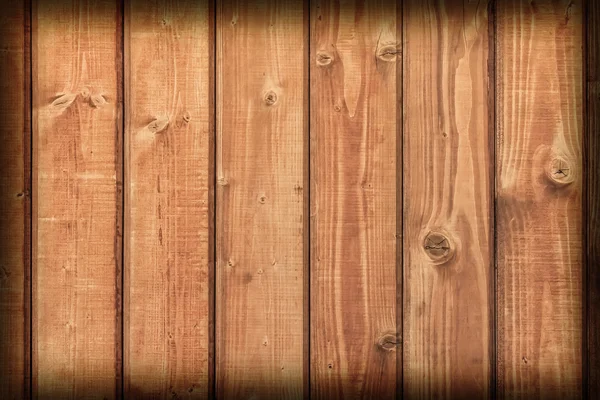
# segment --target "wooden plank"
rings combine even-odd
[[[588,391],[588,398],[593,399],[600,391],[600,178],[600,114],[600,2],[592,0],[587,0],[586,25],[587,30],[586,47],[587,72],[586,77],[587,88],[586,121],[586,132],[585,161],[584,168],[586,180],[585,185],[585,199],[587,203],[584,209],[586,225],[585,229],[586,247],[587,291],[587,333],[588,369],[587,373]]]
[[[582,394],[582,230],[582,148],[583,66],[582,9],[580,0],[542,1],[506,0],[497,4],[497,220],[498,314],[498,384],[499,398],[579,398]]]
[[[0,179],[0,263],[0,397],[7,399],[29,398],[30,324],[30,141],[30,39],[29,33],[30,17],[29,4],[24,0],[6,4],[0,16],[0,46],[2,50],[0,61],[0,119],[0,136],[2,140],[0,151],[0,163],[3,169]]]
[[[493,196],[491,178],[493,174],[493,143],[487,114],[494,109],[488,105],[488,92],[491,88],[488,73],[488,12],[486,4],[464,0],[428,1],[406,0],[404,6],[404,249],[404,394],[410,398],[490,398],[493,303]]]
[[[311,393],[316,398],[367,398],[393,399],[400,385],[397,365],[400,355],[396,348],[399,343],[397,297],[397,254],[400,250],[398,216],[399,210],[399,192],[397,167],[400,163],[397,150],[400,125],[399,93],[400,59],[400,11],[393,2],[379,1],[361,3],[313,0],[311,4],[311,122]]]
[[[120,89],[121,59],[121,16],[118,0],[36,0],[33,7],[33,132],[34,164],[33,190],[33,384],[34,398],[116,398],[120,392],[120,280],[120,243],[121,203],[119,187],[121,178],[121,109],[122,97]]]
[[[306,63],[307,45],[304,5],[297,1],[256,1],[226,0],[217,4],[217,109],[216,292],[216,392],[218,398],[303,398],[305,390],[306,341],[304,308],[305,266],[306,185],[308,164],[305,157],[307,141],[306,97],[307,73]]]
[[[213,292],[209,273],[212,257],[211,216],[213,179],[212,172],[212,95],[213,89],[211,44],[212,24],[207,1],[133,0],[126,5],[125,47],[126,89],[126,134],[125,303],[125,397],[142,398],[206,398],[209,390],[209,295]]]

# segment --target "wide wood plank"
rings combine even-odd
[[[125,249],[125,393],[128,398],[206,398],[209,390],[209,296],[212,292],[210,265],[212,258],[211,216],[213,182],[211,162],[213,153],[212,116],[211,20],[207,1],[134,0],[126,5],[125,47],[126,188]]]
[[[581,0],[542,1],[508,0],[497,3],[497,214],[498,322],[497,333],[499,398],[579,398],[582,394],[582,271],[582,185],[583,37]]]
[[[584,167],[586,180],[585,202],[586,224],[585,229],[587,241],[586,247],[587,277],[587,336],[588,365],[589,369],[587,378],[588,386],[588,398],[592,399],[600,393],[600,178],[600,32],[600,2],[592,0],[587,0],[586,25],[587,29],[586,48],[587,71],[586,76],[587,87],[586,130],[585,163]]]
[[[315,0],[311,2],[310,90],[311,100],[311,393],[315,398],[332,399],[338,398],[393,399],[401,384],[398,378],[399,342],[397,296],[397,255],[400,251],[399,196],[398,173],[398,136],[401,112],[399,108],[400,44],[399,10],[393,1],[364,2]]]
[[[229,399],[244,398],[302,398],[304,394],[305,341],[304,282],[305,277],[306,173],[308,165],[305,159],[307,139],[306,112],[306,93],[307,77],[305,65],[307,50],[305,15],[302,2],[269,0],[257,1],[226,0],[217,4],[217,143],[216,166],[217,181],[216,222],[216,391],[219,398]]]
[[[404,4],[404,227],[404,381],[404,394],[410,398],[486,398],[490,397],[493,306],[493,198],[492,186],[493,166],[493,137],[490,133],[488,94],[490,83],[488,72],[488,12],[486,2],[472,2],[465,0],[428,1],[406,0]]]
[[[34,165],[33,192],[33,392],[39,398],[116,398],[120,391],[120,259],[121,249],[119,228],[121,219],[119,186],[121,178],[121,105],[120,76],[122,68],[120,55],[121,19],[119,2],[114,0],[36,0],[33,11],[33,131]]]
[[[30,18],[29,3],[25,1],[16,1],[5,5],[0,16],[0,45],[2,52],[0,60],[0,136],[2,143],[0,150],[0,163],[2,170],[0,177],[0,282],[0,399],[20,399],[29,397],[30,325],[30,144],[30,37],[29,32]]]

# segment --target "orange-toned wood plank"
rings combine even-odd
[[[120,253],[121,196],[119,191],[121,171],[121,104],[120,75],[122,69],[120,51],[121,19],[119,2],[112,0],[36,0],[33,7],[33,146],[34,150],[33,207],[33,392],[37,398],[116,398],[120,391]]]
[[[399,242],[401,226],[396,220],[401,207],[397,168],[401,161],[398,156],[399,132],[401,120],[399,81],[401,74],[400,11],[393,1],[361,2],[314,0],[311,4],[311,134],[311,393],[316,398],[363,398],[394,399],[401,383],[398,379],[399,343],[397,297],[397,253],[401,251]]]
[[[540,1],[508,0],[497,3],[497,186],[497,241],[498,295],[497,300],[498,398],[579,398],[582,394],[582,308],[583,304],[582,269],[582,211],[583,52],[582,1]]]
[[[307,77],[306,68],[307,44],[304,7],[301,1],[256,1],[226,0],[217,4],[217,108],[216,291],[216,390],[218,398],[303,398],[305,390],[305,316],[304,312],[306,211],[305,196],[308,164],[305,157],[307,141],[306,98]]]
[[[429,1],[405,0],[404,8],[404,249],[404,394],[410,398],[490,398],[493,303],[493,144],[488,115],[493,109],[488,103],[490,84],[488,73],[489,44],[487,4],[462,0]]]
[[[207,1],[134,0],[126,4],[125,49],[126,182],[125,255],[125,396],[137,398],[206,398],[209,390],[209,296],[213,288],[209,272],[212,257],[211,216],[213,178],[212,173],[212,65],[211,44],[212,24]]]
[[[0,15],[0,40],[2,51],[0,60],[0,136],[2,143],[0,150],[0,163],[2,170],[0,177],[0,293],[0,397],[7,399],[29,398],[30,326],[30,160],[30,40],[29,32],[30,18],[29,4],[26,0],[5,4]]]
[[[587,85],[586,134],[586,163],[584,167],[586,179],[586,224],[587,252],[586,256],[587,268],[587,334],[588,368],[587,375],[588,389],[588,398],[592,399],[600,393],[600,178],[600,123],[600,2],[593,0],[587,0],[586,24],[587,30],[587,64],[586,81]]]

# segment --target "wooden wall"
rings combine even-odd
[[[221,399],[322,398],[594,398],[600,391],[600,136],[600,6],[595,1],[335,0],[222,0],[30,0],[11,3],[0,16],[1,179],[0,212],[0,392],[2,398],[217,398]]]

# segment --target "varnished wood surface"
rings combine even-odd
[[[600,392],[600,229],[598,116],[600,112],[598,2],[590,0],[424,1],[203,1],[25,0],[7,4],[0,16],[0,130],[2,134],[0,194],[0,391],[3,398],[270,398],[575,398]]]
[[[406,0],[404,8],[404,230],[404,395],[411,398],[488,398],[493,390],[490,386],[491,376],[493,301],[493,199],[492,195],[493,143],[487,116],[494,108],[488,104],[488,92],[491,88],[488,66],[489,52],[487,2],[451,1],[416,1]]]
[[[397,320],[397,252],[401,251],[398,240],[401,228],[397,223],[400,189],[397,185],[399,110],[398,76],[401,65],[398,11],[393,2],[359,2],[311,1],[310,99],[311,103],[311,330],[311,393],[314,398],[395,398],[399,383],[397,359],[401,348]]]
[[[0,376],[0,397],[7,399],[27,398],[29,394],[30,332],[30,303],[29,299],[30,271],[30,200],[31,196],[30,183],[30,53],[30,7],[23,0],[5,5],[0,16],[0,46],[2,53],[0,61],[0,137],[2,145],[0,149],[0,163],[2,170],[0,177]]]
[[[212,287],[210,277],[212,246],[211,214],[213,177],[211,167],[213,146],[211,50],[212,18],[207,1],[155,1],[130,1],[126,6],[125,115],[126,125],[125,278],[125,396],[137,398],[206,398],[209,391],[209,325],[210,321],[209,304]]]
[[[305,64],[306,48],[304,6],[298,1],[228,1],[217,3],[216,75],[217,79],[216,214],[216,395],[222,399],[303,398],[305,389],[304,378],[306,360],[304,326],[305,251],[306,219],[305,205],[306,175],[305,145],[307,136],[305,99],[306,71]]]
[[[590,399],[600,393],[600,63],[600,1],[587,0],[587,12],[585,13],[587,33],[586,42],[586,77],[587,93],[585,142],[586,146],[585,153],[586,157],[584,166],[585,172],[586,202],[585,237],[587,241],[586,255],[587,269],[587,346],[584,350],[588,352],[588,366],[589,370],[584,372],[588,374],[588,394]]]
[[[122,69],[120,57],[121,17],[118,3],[112,0],[98,1],[38,0],[33,4],[33,166],[33,391],[36,398],[116,398],[120,389],[120,284],[121,276],[120,257],[121,249],[119,231],[121,206],[120,193],[121,106],[122,98],[119,80]]]
[[[582,308],[583,304],[582,269],[582,156],[583,113],[582,6],[581,1],[539,1],[533,2],[512,0],[497,3],[497,72],[497,206],[498,326],[498,396],[504,398],[579,398],[582,394]]]

